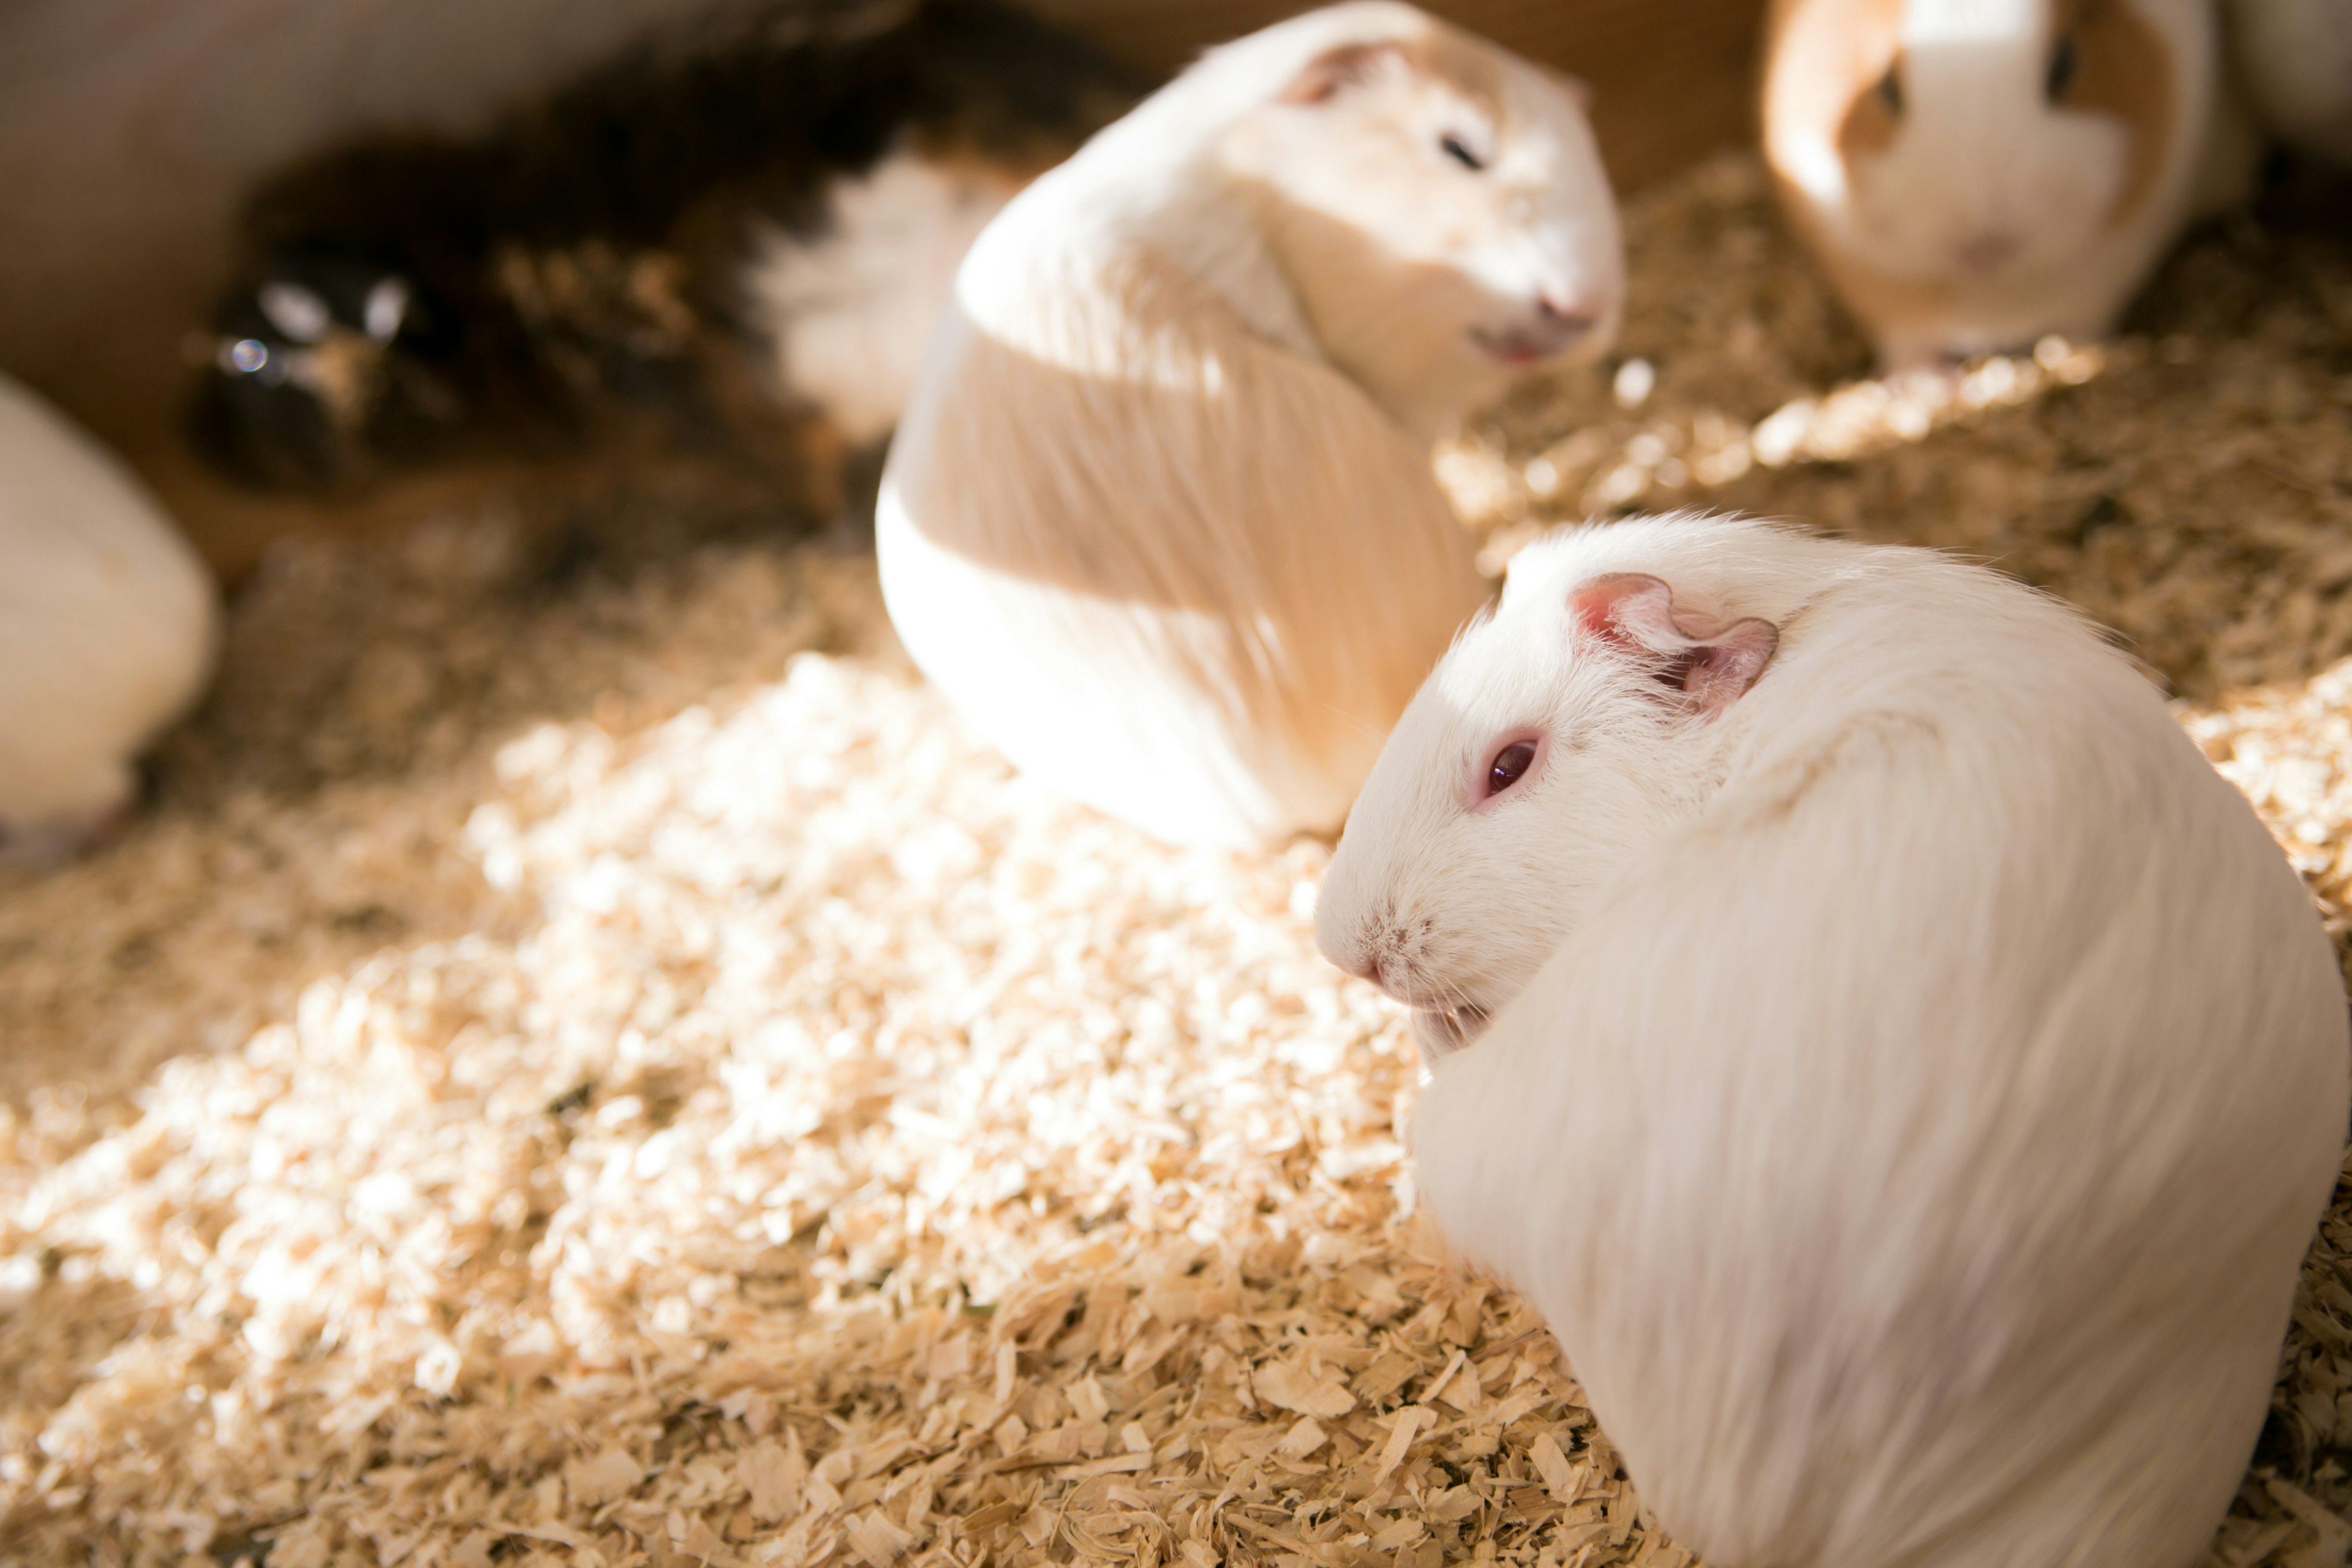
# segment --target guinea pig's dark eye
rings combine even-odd
[[[1899,117],[1904,111],[1904,94],[1900,77],[1898,62],[1890,64],[1874,87],[1875,92],[1882,104],[1890,114]]]
[[[1499,795],[1515,785],[1528,772],[1535,758],[1537,747],[1533,741],[1517,741],[1501,749],[1490,762],[1485,782],[1485,795],[1488,797]]]
[[[1440,139],[1440,147],[1443,152],[1465,168],[1474,172],[1482,171],[1486,163],[1461,137],[1449,133]]]
[[[2045,82],[2046,97],[2054,102],[2063,97],[2076,76],[2079,62],[2075,42],[2071,36],[2060,39],[2052,56]]]

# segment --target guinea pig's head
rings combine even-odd
[[[2179,0],[1778,0],[1764,89],[1765,142],[1784,195],[1855,295],[1859,272],[1876,289],[1937,300],[1945,339],[1920,351],[1964,353],[2007,347],[2043,331],[2100,331],[2107,323],[2068,318],[2086,258],[2107,239],[2134,229],[2161,206],[2185,117],[2204,102],[2186,80],[2179,55],[2200,46]],[[2020,302],[2040,293],[2052,302],[2052,319],[2037,321]],[[2103,303],[2118,309],[2134,275],[2119,276]],[[1980,322],[1969,319],[1975,300],[1987,301]]]
[[[1465,631],[1401,718],[1353,807],[1317,903],[1318,943],[1328,958],[1415,1010],[1415,1034],[1432,1055],[1467,1042],[1576,927],[1593,895],[1635,850],[1697,811],[1718,783],[1725,717],[1761,675],[1779,641],[1776,626],[1762,618],[1729,618],[1656,576],[1621,572],[1582,576],[1569,558],[1517,563],[1498,611]]]
[[[345,478],[363,465],[363,452],[425,430],[456,426],[460,410],[427,366],[433,355],[451,353],[456,339],[401,272],[363,258],[289,249],[269,255],[218,307],[189,416],[197,447],[215,466],[251,482],[295,486]]]
[[[1419,433],[1438,433],[1533,369],[1598,357],[1612,342],[1622,315],[1624,269],[1618,215],[1587,119],[1581,86],[1409,7],[1387,3],[1335,7],[1319,50],[1231,131],[1224,153],[1252,201],[1259,225],[1323,350],[1394,417]]]

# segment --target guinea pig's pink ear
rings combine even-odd
[[[1677,637],[1673,622],[1672,589],[1661,579],[1646,574],[1616,573],[1588,579],[1570,592],[1570,607],[1580,630],[1633,647],[1655,650],[1658,637]]]
[[[1777,626],[1757,616],[1726,623],[1676,612],[1670,585],[1647,574],[1611,574],[1588,580],[1570,592],[1570,609],[1578,630],[1633,653],[1651,664],[1660,683],[1692,709],[1709,715],[1723,710],[1756,683],[1777,648]]]
[[[1391,63],[1402,60],[1402,49],[1394,42],[1356,43],[1339,46],[1312,59],[1292,80],[1281,95],[1281,102],[1297,105],[1313,105],[1327,102],[1346,87],[1362,82]]]
[[[1731,623],[1712,637],[1698,642],[1676,657],[1683,668],[1682,689],[1686,698],[1703,713],[1717,713],[1747,692],[1760,677],[1777,649],[1778,631],[1774,624],[1756,616]]]

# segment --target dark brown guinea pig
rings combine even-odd
[[[816,424],[837,445],[877,441],[893,424],[962,249],[1009,197],[1130,104],[1141,86],[1076,39],[986,0],[787,2],[747,24],[635,50],[471,138],[385,132],[344,145],[281,174],[248,205],[239,276],[216,304],[189,410],[192,437],[212,466],[250,484],[337,488],[464,451],[567,449],[629,417],[703,445],[772,419]]]

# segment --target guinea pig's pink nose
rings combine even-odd
[[[1589,329],[1598,320],[1599,311],[1591,300],[1575,294],[1547,289],[1538,293],[1536,303],[1538,314],[1549,324],[1579,330]]]
[[[1960,242],[1956,248],[1962,265],[1972,271],[1989,273],[1999,269],[2015,258],[2020,248],[2020,242],[2012,234],[1988,232],[1973,236]]]

